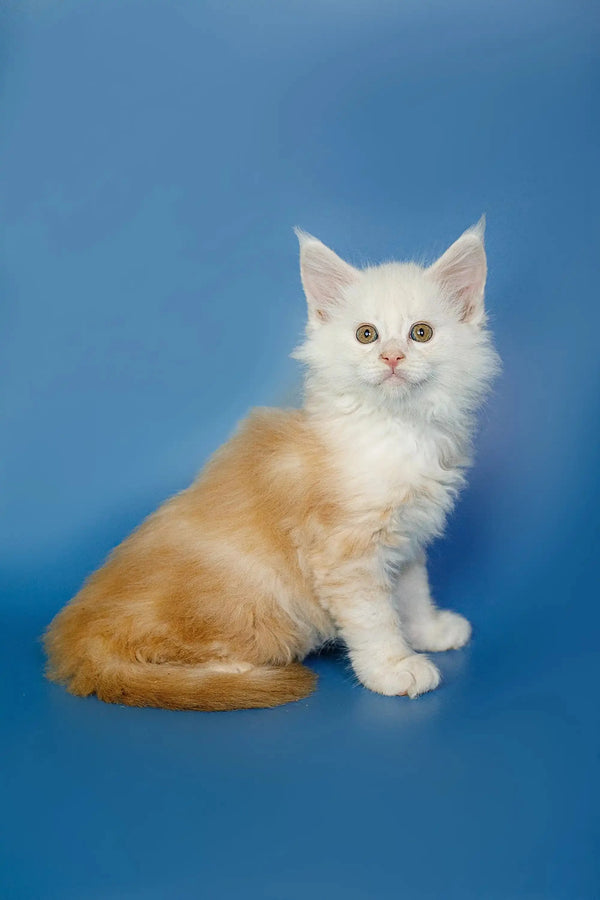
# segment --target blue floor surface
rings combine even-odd
[[[589,900],[599,897],[598,508],[599,374],[598,12],[593,3],[524,2],[251,2],[23,0],[0,9],[0,217],[0,382],[1,774],[0,897],[4,900],[305,900],[521,900]],[[505,369],[481,421],[476,464],[445,538],[431,550],[432,581],[438,601],[469,616],[475,635],[467,649],[439,655],[442,688],[415,701],[373,695],[357,685],[340,651],[308,660],[320,677],[318,691],[307,700],[273,710],[207,714],[131,709],[73,697],[44,680],[39,634],[90,571],[157,503],[185,485],[251,406],[294,403],[299,373],[288,355],[302,331],[304,314],[292,225],[300,225],[355,262],[438,254],[485,211],[488,215],[488,308]]]

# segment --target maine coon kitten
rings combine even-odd
[[[482,222],[465,232],[430,268],[398,262],[357,270],[316,239],[300,231],[301,273],[308,304],[306,339],[294,355],[307,366],[305,404],[302,410],[261,409],[253,412],[189,488],[166,502],[118,547],[53,621],[45,635],[49,676],[79,696],[94,693],[107,702],[207,710],[273,706],[304,697],[314,688],[316,676],[300,662],[309,652],[338,636],[345,642],[355,674],[366,687],[381,694],[415,696],[438,687],[438,668],[421,652],[461,647],[470,639],[471,625],[459,614],[437,608],[430,597],[425,560],[425,545],[441,532],[468,465],[473,416],[496,369],[498,361],[486,329],[483,300],[486,271]]]

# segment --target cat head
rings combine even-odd
[[[306,340],[293,354],[308,365],[308,384],[321,394],[346,400],[348,405],[359,403],[396,408],[400,405],[420,405],[434,415],[445,407],[475,408],[497,368],[497,359],[485,326],[484,293],[487,269],[483,238],[484,220],[465,232],[434,264],[426,268],[414,263],[389,263],[361,270],[349,265],[315,237],[297,229],[300,245],[301,275],[308,306]]]

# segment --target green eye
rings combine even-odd
[[[431,326],[424,322],[419,322],[412,326],[410,333],[410,338],[417,342],[427,342],[433,337],[433,330]]]
[[[378,333],[374,326],[370,324],[363,324],[356,330],[356,337],[359,342],[363,344],[367,344],[376,341],[378,337]]]

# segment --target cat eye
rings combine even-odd
[[[363,344],[372,343],[378,339],[378,333],[374,326],[370,324],[363,324],[356,330],[356,337],[359,342]]]
[[[431,326],[424,322],[419,322],[412,326],[410,333],[410,338],[417,342],[427,342],[433,337],[433,330]]]

